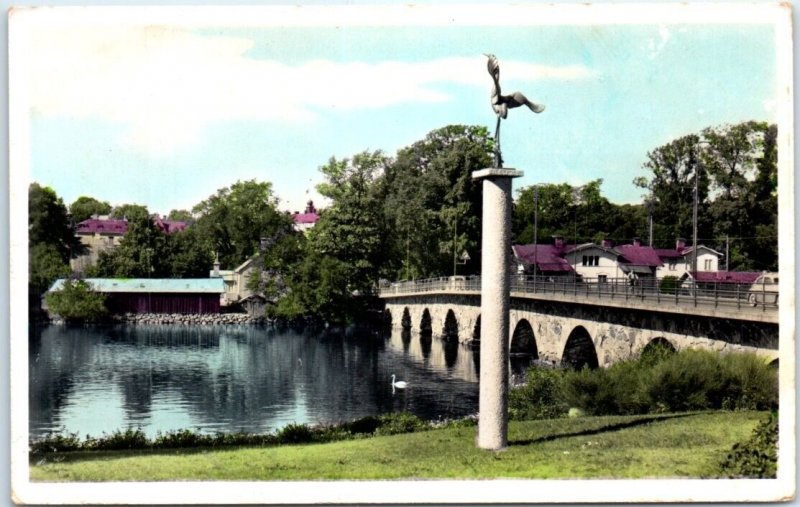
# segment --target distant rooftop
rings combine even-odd
[[[309,200],[305,209],[303,213],[295,212],[291,214],[295,224],[314,224],[318,221],[320,217],[313,203],[313,201]]]

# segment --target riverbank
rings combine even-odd
[[[31,479],[37,481],[284,480],[499,478],[644,478],[669,477],[704,478],[725,477],[721,465],[735,444],[746,441],[760,421],[768,417],[766,412],[719,412],[629,416],[567,418],[527,421],[510,421],[509,426],[509,446],[503,453],[487,452],[475,448],[475,428],[456,425],[414,433],[347,440],[322,444],[287,445],[217,449],[175,449],[156,451],[116,451],[60,453],[46,457],[31,466]]]

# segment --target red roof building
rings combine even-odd
[[[303,213],[295,212],[292,215],[295,229],[301,232],[304,232],[313,227],[321,217],[314,206],[313,201],[309,200]]]

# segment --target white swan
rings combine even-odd
[[[395,387],[401,389],[403,389],[407,387],[408,383],[405,381],[395,381],[395,374],[392,374],[392,380],[391,384],[393,388]]]

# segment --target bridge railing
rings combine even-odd
[[[750,284],[713,282],[671,284],[652,278],[641,278],[633,280],[626,278],[584,278],[519,275],[510,276],[511,293],[571,295],[577,299],[595,298],[606,300],[637,300],[685,306],[757,308],[763,311],[773,311],[777,309],[777,291],[767,286],[754,286]],[[379,288],[379,295],[384,296],[434,292],[479,292],[481,288],[481,276],[458,276],[386,283]]]

